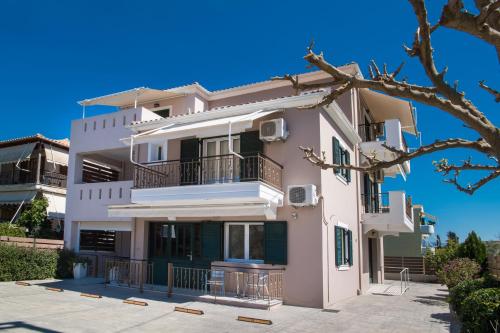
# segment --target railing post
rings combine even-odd
[[[144,276],[144,261],[141,261],[140,264],[140,278],[139,282],[140,286],[140,293],[143,293],[144,289],[143,290]]]
[[[168,263],[167,268],[167,280],[168,290],[167,295],[169,298],[172,297],[173,285],[173,276],[174,272],[173,265],[172,263]]]

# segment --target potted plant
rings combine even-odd
[[[90,260],[87,258],[80,257],[76,257],[74,262],[73,265],[73,273],[74,279],[81,279],[86,277],[87,275],[87,271]]]

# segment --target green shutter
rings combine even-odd
[[[204,260],[215,261],[222,260],[223,258],[222,252],[223,246],[222,238],[223,230],[223,222],[204,222],[200,225],[202,226],[201,233],[202,251],[201,255]]]
[[[351,169],[347,169],[345,170],[346,176],[346,181],[349,182],[351,181]],[[350,155],[349,151],[345,150],[345,164],[350,164]]]
[[[335,263],[337,267],[342,265],[343,264],[342,251],[342,245],[343,229],[337,226],[335,226]]]
[[[287,222],[285,221],[283,222],[266,222],[264,225],[265,252],[264,259],[265,264],[280,264],[287,265]]]
[[[259,138],[259,131],[253,131],[251,132],[244,132],[240,133],[240,154],[243,156],[254,155],[258,153],[263,153],[263,142]]]
[[[196,159],[199,157],[199,143],[198,139],[188,139],[184,140],[181,140],[181,144],[180,159],[184,161],[188,161]]]
[[[352,231],[348,230],[350,231],[347,231],[348,235],[348,246],[349,250],[348,259],[349,266],[352,266],[353,264],[353,252],[352,235]]]
[[[198,160],[199,156],[199,139],[188,139],[184,140],[181,140],[180,146],[181,146],[180,156],[181,162],[186,162],[181,164],[180,170],[181,174],[181,178],[180,181],[181,185],[189,185],[198,184],[198,176],[199,170],[197,163],[191,162]]]
[[[332,137],[332,148],[333,164],[338,164],[338,165],[342,164],[342,160],[340,144],[338,139],[334,137]],[[334,173],[337,174],[341,173],[340,172],[340,169],[334,169]]]
[[[240,154],[245,157],[250,155],[250,157],[243,160],[239,161],[240,165],[240,181],[253,181],[258,179],[259,167],[258,159],[251,157],[263,152],[263,142],[259,138],[259,131],[254,131],[252,132],[246,132],[240,133]]]

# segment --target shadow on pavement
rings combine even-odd
[[[104,297],[122,300],[132,298],[136,298],[154,301],[160,301],[168,303],[186,303],[193,302],[192,298],[175,295],[168,299],[166,292],[154,291],[145,290],[142,294],[138,289],[125,287],[105,285],[103,279],[95,278],[88,278],[90,279],[76,280],[70,279],[37,283],[35,285],[43,287],[60,288],[64,290],[82,293],[96,294]]]
[[[54,333],[59,333],[61,332],[29,324],[22,321],[11,321],[13,322],[8,322],[0,323],[0,331],[3,330],[24,329],[35,332]]]

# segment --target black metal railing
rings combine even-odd
[[[44,172],[42,175],[41,179],[41,183],[47,185],[59,187],[64,188],[66,188],[67,184],[67,175],[51,172]]]
[[[385,137],[385,123],[383,122],[375,122],[377,123],[372,123],[360,124],[359,127],[359,133],[361,137],[364,142],[370,141],[374,141],[377,139],[383,140]]]
[[[389,213],[390,209],[389,200],[389,193],[379,193],[377,194],[362,194],[362,200],[364,204],[365,213]]]
[[[405,201],[406,207],[406,214],[409,219],[412,220],[412,208],[413,210],[412,204],[412,200],[411,196],[408,196],[407,194],[406,199],[406,203]]]
[[[249,181],[261,181],[279,189],[282,189],[282,166],[269,158],[261,154],[246,156],[242,159],[237,156],[231,154],[227,155],[210,156],[198,158],[187,161],[177,160],[150,163],[144,166],[134,165],[134,188],[150,188],[167,187],[185,185],[195,185],[236,182]]]

